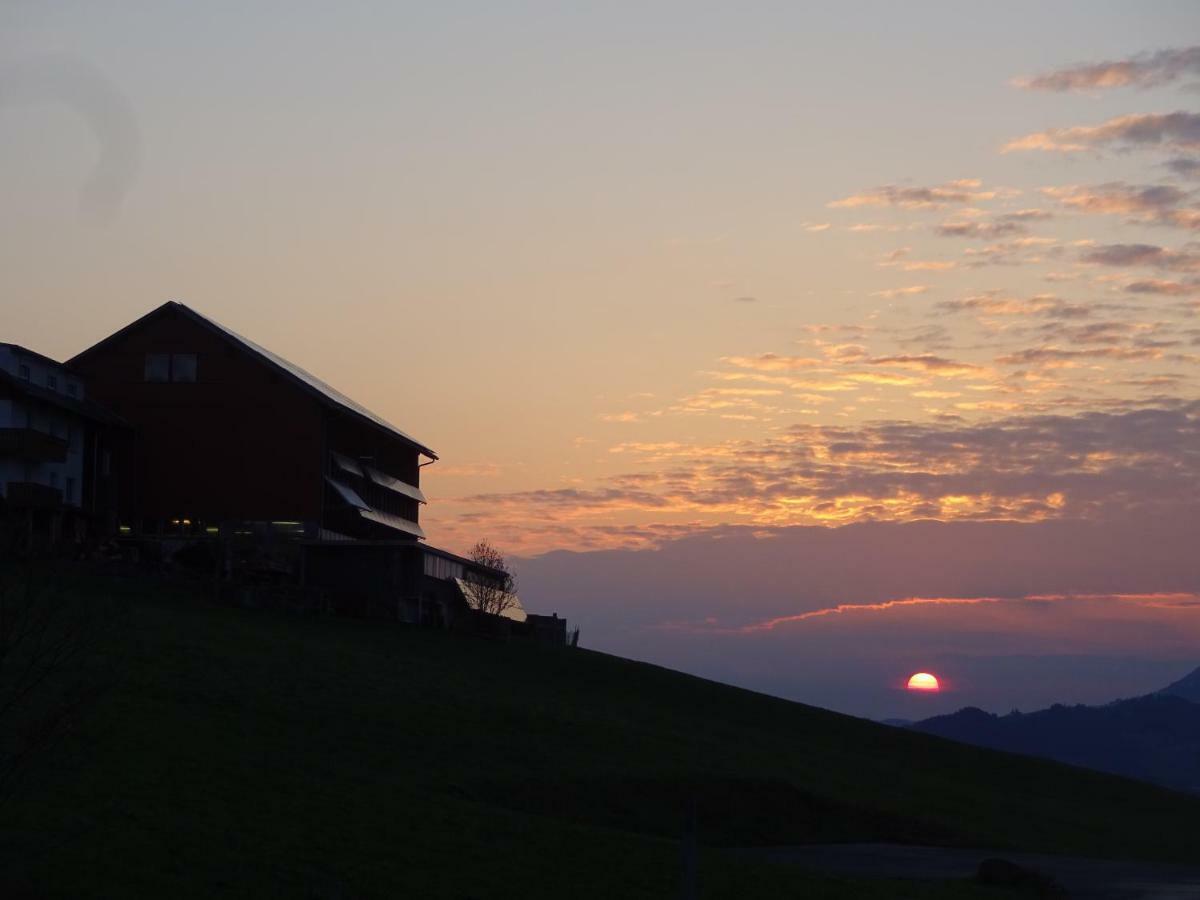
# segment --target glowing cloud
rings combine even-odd
[[[1014,79],[1014,85],[1025,89],[1057,92],[1074,91],[1088,91],[1124,87],[1148,88],[1170,83],[1189,76],[1200,76],[1200,46],[1178,49],[1166,49],[1150,54],[1143,54],[1122,60],[1105,61],[1061,68],[1032,77]]]
[[[1068,153],[1087,151],[1107,146],[1125,147],[1156,146],[1189,150],[1200,149],[1200,114],[1178,111],[1164,114],[1133,114],[1114,118],[1096,126],[1081,126],[1049,129],[1029,134],[1009,142],[1001,148],[1001,153],[1034,150]]]

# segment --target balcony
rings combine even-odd
[[[56,509],[62,505],[62,491],[57,488],[31,482],[9,482],[6,491],[6,498],[10,508],[31,509]]]
[[[2,427],[0,431],[0,458],[13,458],[37,463],[52,462],[62,463],[66,461],[68,450],[68,443],[65,439],[52,436],[28,427]]]

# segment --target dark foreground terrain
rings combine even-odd
[[[1200,800],[1123,779],[962,745],[777,699],[593,652],[452,635],[385,624],[219,607],[185,585],[78,577],[56,581],[61,602],[100,604],[118,625],[105,631],[95,651],[64,676],[112,684],[75,727],[0,806],[0,897],[572,897],[679,897],[681,837],[688,808],[697,809],[699,897],[1007,897],[1021,894],[960,879],[890,881],[870,874],[824,875],[728,849],[818,843],[883,842],[1181,862],[1200,859]]]
[[[981,849],[925,847],[889,844],[833,844],[783,848],[763,848],[746,851],[747,856],[848,875],[885,875],[897,878],[959,880],[979,875],[981,868],[995,881],[1020,889],[1023,885],[1033,895],[1065,896],[1077,900],[1195,900],[1200,897],[1200,865],[1187,866],[1175,864],[1101,860]]]

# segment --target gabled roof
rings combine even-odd
[[[437,459],[437,454],[393,425],[307,371],[204,315],[177,301],[169,301],[70,359],[66,365],[71,365],[123,336],[149,320],[172,310],[212,331],[274,369],[305,390],[327,406],[350,414],[408,443],[430,459]]]
[[[0,342],[0,348],[6,348],[12,351],[17,355],[30,357],[50,366],[60,369],[65,368],[65,364],[23,346],[9,342]]]

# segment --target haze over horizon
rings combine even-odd
[[[485,537],[517,559],[527,606],[570,616],[586,645],[859,715],[916,717],[976,704],[998,712],[1059,702],[1100,702],[1157,689],[1200,664],[1200,206],[1200,16],[1194,4],[901,5],[605,8],[355,5],[349,8],[212,7],[201,18],[177,2],[125,7],[124,15],[89,5],[15,3],[0,10],[0,251],[8,292],[0,337],[64,359],[168,299],[179,299],[310,370],[437,450],[442,460],[423,470],[429,542],[458,551]],[[896,686],[923,668],[943,678],[945,691],[915,698]]]

